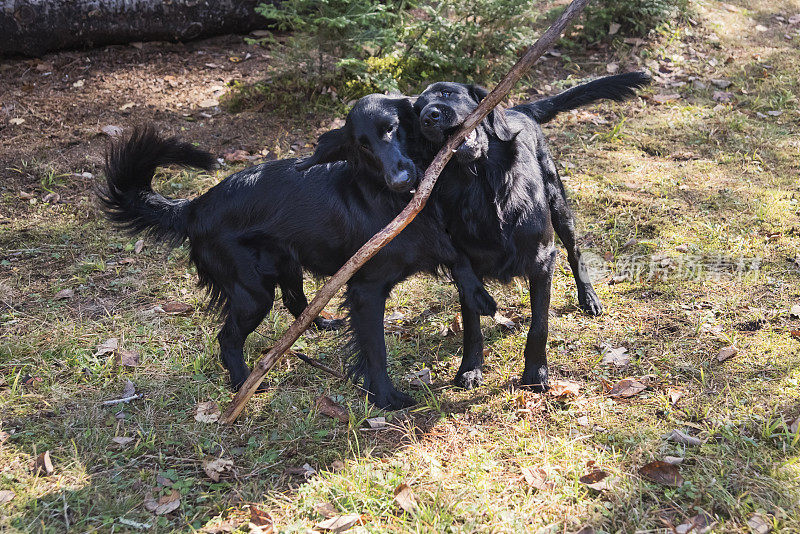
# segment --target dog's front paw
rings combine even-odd
[[[549,388],[549,375],[547,365],[535,365],[528,368],[527,365],[521,379],[521,385],[528,388],[537,393],[541,393],[546,392]]]
[[[249,375],[249,369],[247,375],[240,375],[235,377],[231,374],[230,381],[230,387],[233,392],[238,393],[244,383]],[[258,387],[254,393],[264,393],[268,391],[268,387],[262,382]]]
[[[578,298],[580,308],[589,315],[594,316],[598,316],[602,314],[604,310],[602,303],[592,287],[588,286],[583,291],[579,291]]]
[[[481,386],[483,382],[481,369],[474,369],[457,375],[454,380],[455,385],[464,389],[470,390]]]
[[[407,408],[416,404],[416,401],[409,395],[392,387],[390,390],[376,393],[370,393],[369,398],[370,402],[380,409],[393,411]]]

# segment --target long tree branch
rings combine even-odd
[[[466,137],[508,94],[512,88],[533,65],[557,40],[572,20],[576,18],[590,0],[573,0],[549,29],[531,46],[503,79],[466,119],[459,130],[446,142],[426,171],[413,198],[397,217],[362,246],[324,285],[316,294],[312,301],[267,354],[259,360],[220,420],[224,424],[233,423],[243,409],[247,401],[257,389],[266,374],[309,326],[313,320],[357,270],[402,231],[424,207],[440,174],[456,150]]]

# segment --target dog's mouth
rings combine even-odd
[[[473,129],[465,138],[463,142],[459,146],[455,152],[471,152],[478,148],[478,139],[477,130]]]

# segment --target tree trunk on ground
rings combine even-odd
[[[243,33],[266,26],[266,19],[253,11],[258,4],[269,0],[14,0],[0,0],[0,56],[18,55],[38,56],[50,51],[67,48],[81,48],[146,40],[180,41],[228,33]]]

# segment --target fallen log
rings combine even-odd
[[[0,0],[0,55],[39,56],[50,51],[71,48],[84,48],[112,44],[121,44],[136,41],[184,41],[208,36],[232,33],[246,33],[254,29],[267,27],[267,19],[255,13],[254,8],[265,0],[26,0]]]
[[[472,130],[507,96],[511,89],[533,65],[557,40],[572,20],[576,18],[590,0],[574,0],[548,30],[530,47],[504,78],[465,120],[462,126],[447,142],[427,169],[413,198],[397,217],[368,241],[332,276],[316,294],[312,301],[267,354],[260,359],[219,421],[224,424],[232,424],[243,409],[247,401],[257,389],[267,372],[274,366],[331,299],[359,268],[404,229],[424,207],[440,174],[458,147]]]

